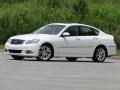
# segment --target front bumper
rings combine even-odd
[[[15,45],[7,43],[5,45],[5,53],[9,55],[15,55],[19,56],[32,57],[37,57],[38,55],[39,50],[40,46],[37,44],[31,44],[29,45],[27,44]]]

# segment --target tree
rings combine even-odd
[[[83,22],[85,18],[88,13],[89,9],[88,10],[88,5],[86,1],[87,0],[78,0],[78,2],[73,5],[73,8],[77,16],[79,16],[81,22]]]
[[[61,2],[60,4],[61,0],[47,0],[48,4],[48,5],[51,9],[52,8],[58,9],[56,8],[61,8]]]

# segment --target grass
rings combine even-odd
[[[118,51],[117,49],[117,54],[115,55],[120,56],[120,48]]]
[[[4,45],[0,45],[0,49],[4,49]]]

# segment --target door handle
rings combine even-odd
[[[76,38],[75,40],[80,41],[81,39],[80,38]]]
[[[98,38],[93,38],[93,40],[98,40]]]

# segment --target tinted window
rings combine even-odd
[[[69,32],[70,34],[70,36],[77,36],[78,34],[79,27],[77,26],[71,26],[73,27],[69,27],[65,32]]]
[[[81,26],[80,28],[79,35],[84,36],[93,36],[98,35],[99,31],[92,28],[88,27]]]

